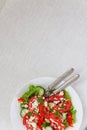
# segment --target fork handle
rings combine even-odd
[[[67,80],[62,84],[54,91],[52,95],[57,93],[61,91],[62,90],[63,90],[72,83],[77,80],[80,76],[79,74],[76,74],[74,75]],[[50,96],[51,96],[51,95],[50,94]]]
[[[67,77],[73,73],[74,69],[75,68],[70,68],[70,69],[57,78],[55,81],[48,86],[48,90],[47,91],[51,90],[52,89],[62,81]]]

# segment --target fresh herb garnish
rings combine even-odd
[[[32,113],[30,112],[28,112],[28,116],[31,117],[32,115]]]
[[[69,124],[65,119],[63,122],[66,126],[67,128],[69,125]]]
[[[73,111],[74,110],[74,106],[72,105],[70,109],[70,111]]]
[[[47,126],[47,124],[45,123],[41,125],[43,126],[41,127],[46,128]]]
[[[44,104],[44,100],[42,98],[38,97],[37,100],[39,103]]]
[[[58,118],[60,115],[61,114],[57,111],[56,110],[55,114]]]
[[[51,108],[48,109],[52,112],[53,112],[53,109]]]
[[[48,91],[50,92],[48,93],[52,94],[56,89],[55,88]]]

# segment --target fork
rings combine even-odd
[[[74,68],[71,68],[68,70],[60,76],[52,83],[49,85],[47,90],[46,91],[45,95],[43,96],[48,97],[59,92],[63,90],[72,83],[77,80],[80,76],[79,74],[75,74],[68,79],[67,80],[66,79],[64,83],[64,79],[65,79],[71,75],[74,71]],[[54,90],[52,89],[57,88],[52,92],[54,93],[50,94],[50,90]],[[56,88],[56,87],[58,84],[59,86]],[[60,82],[62,82],[63,80],[63,83]],[[60,83],[61,83],[61,84],[60,85]]]

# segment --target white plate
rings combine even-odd
[[[11,117],[11,121],[13,126],[15,130],[26,130],[26,129],[22,124],[22,120],[20,116],[20,109],[19,105],[17,101],[18,98],[21,97],[21,96],[24,92],[28,90],[29,83],[30,84],[41,85],[45,87],[46,88],[49,84],[55,80],[55,78],[45,77],[43,78],[39,78],[32,80],[26,85],[25,85],[22,87],[21,88],[16,94],[12,102],[10,115]],[[66,90],[69,92],[72,98],[72,101],[74,106],[77,111],[77,122],[72,129],[70,126],[68,129],[65,130],[79,130],[79,129],[81,125],[83,115],[83,111],[82,106],[80,99],[78,95],[75,91],[70,85]]]

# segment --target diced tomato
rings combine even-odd
[[[41,130],[42,130],[42,125],[44,122],[45,117],[47,119],[49,119],[49,112],[47,108],[48,107],[43,106],[45,105],[39,104],[39,116],[38,125],[40,129]]]
[[[23,118],[23,125],[26,125],[26,121],[29,120],[29,117],[27,113]]]
[[[48,116],[49,115],[49,111],[48,111],[47,107],[43,106],[45,105],[39,104],[39,108],[40,116],[44,118]]]
[[[72,106],[72,104],[71,100],[67,100],[69,101],[65,101],[66,106],[65,107],[66,110],[64,111],[66,111],[70,110],[71,106]]]
[[[64,126],[60,117],[57,117],[53,114],[51,114],[50,117],[50,124],[52,127],[53,128],[55,129],[53,130],[64,130],[64,128],[66,128],[65,124]]]
[[[42,130],[42,126],[41,129],[38,125],[36,130]]]
[[[33,130],[33,126],[32,125],[27,123],[26,126],[27,130]]]
[[[19,98],[18,101],[19,103],[23,103],[24,101],[24,99],[23,98]]]
[[[69,124],[69,126],[73,127],[71,126],[73,126],[73,122],[72,113],[70,112],[68,112],[67,117],[67,119],[66,119]]]
[[[37,123],[37,124],[38,129],[36,130],[42,130],[42,126],[44,119],[43,121],[43,116],[37,115],[39,114],[34,113],[33,116],[34,117],[35,117],[33,121]]]
[[[34,112],[33,117],[35,119],[31,120],[37,123],[39,119],[39,115],[35,113]]]
[[[43,118],[44,117],[36,114],[34,114],[35,119],[33,121],[37,123],[37,124],[38,129],[36,130],[42,130]]]
[[[42,124],[43,124],[40,119],[39,119],[37,124],[40,130],[42,130]]]
[[[37,102],[37,97],[36,96],[32,96],[29,100],[28,104],[28,108],[30,112],[34,112],[33,111],[35,108],[34,109],[33,104],[36,100]]]
[[[23,125],[25,125],[27,129],[28,130],[33,130],[33,126],[29,123],[31,121],[29,119],[31,118],[27,115],[29,114],[26,114],[23,119]],[[34,123],[38,122],[39,116],[35,114],[34,113],[32,122],[36,122]],[[38,127],[37,130],[43,130],[41,129],[37,126]]]
[[[67,112],[69,111],[72,105],[72,104],[71,100],[66,100],[68,101],[64,101],[62,104],[62,106],[59,106],[59,104],[53,107],[54,110],[58,110],[60,113]]]
[[[46,97],[46,101],[50,102],[55,101],[60,101],[61,98],[64,98],[64,95],[60,95],[58,92],[57,94],[55,94],[47,98]]]

